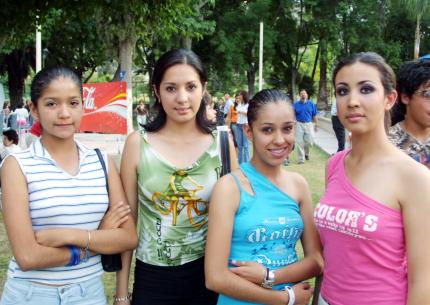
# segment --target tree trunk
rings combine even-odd
[[[312,81],[314,81],[315,73],[316,73],[316,69],[318,62],[320,50],[321,43],[321,39],[318,44],[318,45],[315,58],[312,72]]]
[[[416,60],[419,56],[420,46],[420,28],[421,16],[419,13],[417,16],[416,28],[415,33],[415,38],[414,53],[414,57]]]
[[[296,88],[297,70],[293,67],[291,67],[291,100],[294,102],[296,99]]]
[[[132,109],[133,100],[132,89],[132,65],[133,51],[135,43],[135,39],[131,37],[125,37],[124,39],[120,40],[119,45],[119,55],[120,67],[121,73],[125,73],[123,81],[127,82],[127,99],[128,103],[127,112],[127,127],[128,133],[133,132]]]
[[[321,46],[320,65],[320,70],[319,91],[318,95],[317,106],[318,110],[327,110],[328,108],[328,101],[327,78],[327,44],[325,40],[321,40],[320,42]]]
[[[250,64],[246,74],[247,74],[248,89],[248,93],[250,98],[253,96],[254,92],[255,76],[255,72],[256,74],[255,68],[253,64]]]
[[[21,50],[15,50],[10,54],[5,57],[5,62],[7,67],[8,79],[8,83],[9,95],[12,109],[15,109],[18,104],[23,103],[24,85],[25,78],[28,76],[29,69],[27,60],[26,59],[25,51]]]
[[[191,50],[192,48],[192,40],[189,36],[185,36],[181,38],[181,47],[186,49]]]
[[[111,80],[112,82],[119,81],[119,78],[121,69],[121,65],[119,63],[117,67],[117,68],[114,74],[114,75]]]

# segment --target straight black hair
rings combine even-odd
[[[42,96],[45,89],[49,86],[51,82],[60,78],[67,78],[73,81],[80,91],[81,96],[82,98],[82,83],[78,75],[72,70],[65,67],[58,66],[52,67],[45,68],[38,72],[33,79],[31,86],[30,95],[32,103],[37,107],[38,100]]]
[[[184,64],[189,65],[195,69],[199,76],[202,86],[206,85],[207,79],[206,71],[200,59],[193,51],[184,49],[173,49],[163,54],[158,60],[155,66],[152,76],[152,85],[157,94],[155,96],[156,100],[153,106],[153,110],[155,111],[155,115],[151,116],[143,128],[150,132],[155,132],[161,129],[166,124],[166,113],[157,97],[159,94],[160,85],[166,71],[171,67],[178,64]],[[202,98],[200,106],[196,115],[196,121],[199,128],[206,133],[211,133],[214,128],[214,124],[207,119],[206,112],[206,107]]]
[[[293,109],[292,104],[290,99],[286,93],[280,90],[276,89],[263,89],[254,95],[249,102],[248,110],[247,115],[249,125],[252,129],[252,123],[257,119],[258,113],[262,108],[271,103],[279,103],[284,102],[288,104],[294,116],[296,115]]]
[[[391,120],[392,126],[404,120],[406,113],[406,106],[403,102],[401,98],[401,94],[408,96],[410,99],[414,93],[418,90],[421,85],[425,84],[430,81],[430,59],[419,59],[421,60],[409,61],[402,65],[397,72],[397,86],[398,98],[395,105],[391,110]]]

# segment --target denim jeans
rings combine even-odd
[[[238,150],[238,160],[239,164],[250,161],[249,160],[249,144],[244,132],[244,124],[237,124],[236,127],[236,139]]]
[[[79,283],[60,286],[51,286],[38,284],[25,280],[10,278],[6,281],[0,303],[0,305],[9,305],[13,304],[17,305],[26,304],[55,305],[106,305],[107,303],[104,291],[104,288],[101,277],[96,277]]]

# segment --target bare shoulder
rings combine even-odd
[[[4,175],[14,175],[18,173],[22,173],[21,169],[17,160],[13,155],[10,155],[6,157],[1,166],[1,174]]]
[[[309,188],[309,186],[307,180],[300,174],[296,172],[292,172],[287,170],[284,170],[285,174],[286,174],[286,178],[288,182],[293,184],[297,187],[301,188]]]
[[[139,145],[141,137],[141,135],[139,131],[135,131],[131,133],[127,136],[127,137],[125,145],[128,146],[132,146]]]
[[[396,155],[397,160],[393,163],[394,165],[395,172],[398,182],[399,188],[401,191],[401,196],[406,198],[414,194],[419,194],[423,195],[428,192],[428,189],[430,185],[430,172],[428,168],[416,161],[411,158],[407,155],[402,152],[398,157]]]
[[[136,167],[139,161],[140,151],[141,135],[139,131],[135,131],[128,135],[125,143],[123,152],[121,158],[121,171],[126,167]]]
[[[227,174],[219,179],[216,183],[213,190],[211,198],[211,205],[215,204],[217,207],[229,210],[230,211],[235,211],[239,205],[240,197],[240,192],[238,187],[232,175],[233,174]]]
[[[236,182],[233,176],[233,174],[236,176],[241,184],[246,180],[242,173],[238,168],[230,173],[220,178],[216,183],[215,188],[219,190],[221,190],[227,195],[231,194],[238,193],[238,187]]]

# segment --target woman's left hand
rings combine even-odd
[[[237,275],[249,281],[259,285],[262,283],[266,275],[266,269],[262,264],[255,262],[251,261],[247,262],[235,260],[234,261],[233,259],[232,264],[237,267],[230,268],[231,271]]]

